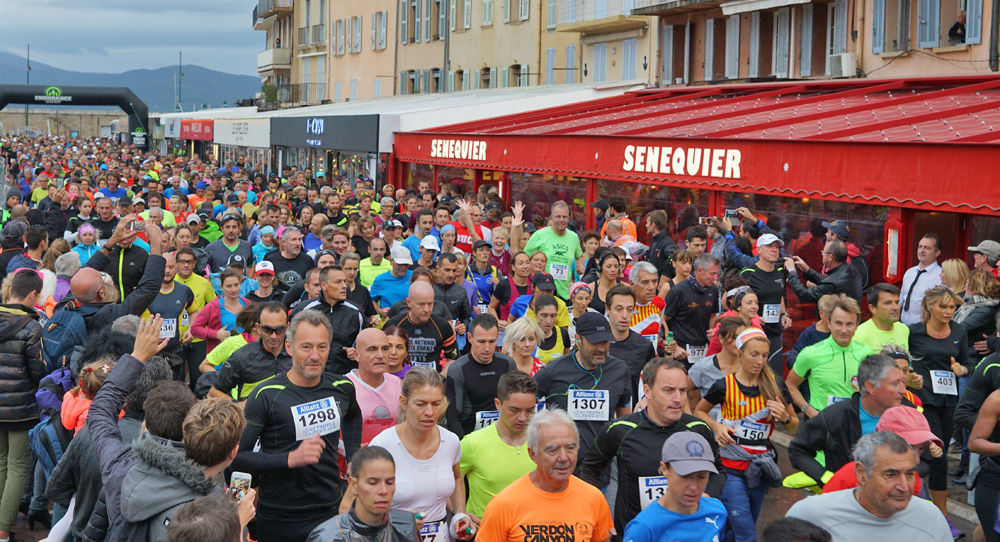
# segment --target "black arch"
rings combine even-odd
[[[141,148],[147,148],[151,134],[149,134],[148,107],[127,87],[66,86],[44,85],[25,85],[3,84],[0,88],[0,110],[11,104],[39,105],[44,106],[77,105],[117,106],[128,115],[130,136],[138,132],[142,134]]]

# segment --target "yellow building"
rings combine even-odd
[[[292,83],[292,52],[296,49],[295,40],[297,34],[293,14],[294,0],[259,0],[253,11],[254,30],[265,32],[265,48],[257,54],[257,72],[265,84],[279,87],[286,87]]]
[[[655,61],[658,49],[658,25],[656,17],[644,15],[631,15],[637,0],[558,0],[558,31],[579,35],[576,66],[579,72],[577,81],[598,83],[619,80],[623,81],[638,80],[655,85],[657,71]]]
[[[258,53],[258,74],[265,80],[262,89],[264,101],[287,105],[316,104],[327,99],[327,54],[329,34],[326,20],[328,16],[326,0],[258,0],[258,5],[254,10],[254,29],[266,31],[265,49]]]
[[[332,31],[328,83],[330,90],[330,99],[335,103],[342,101],[393,95],[395,48],[395,38],[397,30],[396,0],[343,0],[335,3],[331,14],[332,20],[328,22]]]
[[[397,49],[394,71],[398,75],[395,82],[397,94],[411,94],[444,92],[446,83],[445,59],[446,17],[446,0],[400,0],[400,10],[398,14],[398,31],[395,42]]]

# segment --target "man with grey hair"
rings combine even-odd
[[[313,260],[302,251],[302,233],[298,228],[290,226],[283,229],[279,240],[279,250],[273,250],[264,255],[264,260],[273,263],[275,276],[282,287],[287,290],[303,279],[307,271],[313,267]]]
[[[602,542],[609,539],[614,530],[610,510],[600,490],[572,475],[577,463],[580,437],[573,419],[564,411],[557,408],[535,413],[527,430],[527,444],[529,457],[536,463],[536,469],[514,481],[491,499],[484,512],[477,539],[490,542],[512,540],[516,534],[560,534],[571,540],[575,532],[594,542]],[[543,491],[547,498],[526,498]]]
[[[884,411],[897,405],[914,406],[911,402],[905,399],[906,377],[891,357],[880,354],[867,356],[860,364],[858,371],[858,392],[846,401],[838,402],[824,409],[801,425],[789,447],[789,458],[792,466],[802,471],[821,487],[844,465],[850,461],[849,449],[864,435],[875,432],[875,426]],[[825,467],[816,457],[821,453],[825,455]]]
[[[631,322],[631,329],[652,343],[655,349],[659,351],[657,339],[661,325],[660,315],[665,307],[665,300],[656,294],[659,277],[658,269],[651,263],[644,260],[633,264],[629,277],[630,282],[635,292],[635,306]]]
[[[545,271],[552,275],[555,282],[557,295],[565,301],[569,301],[569,288],[573,281],[572,271],[583,254],[581,245],[577,233],[567,229],[570,217],[569,205],[564,201],[560,200],[551,205],[550,225],[533,233],[523,251],[531,255],[536,251],[542,251],[546,256],[547,262]]]
[[[139,326],[142,320],[139,316],[133,315],[125,315],[117,319],[112,323],[111,328],[112,332],[116,332],[126,334],[134,337],[137,335]]]
[[[667,295],[663,312],[663,336],[672,331],[678,345],[673,357],[686,363],[688,367],[705,357],[709,340],[708,333],[714,328],[719,310],[720,293],[717,284],[718,278],[719,262],[712,254],[702,253],[694,261],[691,277],[671,288]]]
[[[903,437],[887,430],[864,435],[858,441],[853,454],[859,486],[853,490],[838,491],[805,499],[794,504],[786,515],[811,521],[829,531],[835,540],[876,540],[888,542],[910,542],[916,540],[934,542],[950,542],[953,538],[945,518],[932,503],[912,495],[916,476],[917,459],[911,447]]]
[[[247,421],[233,469],[254,474],[259,481],[258,538],[261,542],[303,541],[317,525],[336,515],[346,484],[341,480],[338,462],[338,443],[342,438],[348,459],[360,448],[362,433],[362,414],[355,397],[355,388],[350,379],[325,372],[334,331],[327,317],[318,310],[302,310],[291,319],[285,338],[285,348],[292,357],[292,369],[267,380],[267,385],[256,387],[247,400],[245,411]],[[259,438],[260,451],[253,451]]]

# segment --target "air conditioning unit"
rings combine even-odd
[[[857,68],[855,53],[840,53],[842,54],[828,55],[829,74],[833,77],[855,77]]]

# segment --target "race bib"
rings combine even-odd
[[[608,421],[610,417],[609,391],[605,390],[584,390],[574,389],[568,391],[568,412],[571,418],[578,421]]]
[[[762,319],[764,323],[771,323],[771,324],[780,322],[780,304],[765,304],[763,310],[763,317]]]
[[[177,336],[177,319],[163,319],[160,332],[160,339],[171,339]]]
[[[668,481],[666,477],[662,476],[651,476],[638,478],[640,505],[641,509],[643,510],[656,500],[664,495],[668,486]]]
[[[843,397],[830,395],[829,397],[828,395],[828,400],[827,405],[828,407],[840,402],[846,401],[850,398],[846,397]]]
[[[331,396],[317,401],[292,406],[291,410],[297,441],[301,441],[316,435],[326,435],[340,430],[341,421],[338,408],[335,401]]]
[[[771,426],[766,424],[752,422],[742,419],[737,427],[736,435],[743,440],[758,441],[769,438]]]
[[[418,367],[425,367],[431,369],[437,370],[436,364],[433,362],[419,362],[413,361],[411,366]]]
[[[690,358],[696,358],[705,357],[707,349],[707,345],[701,346],[694,346],[688,345],[687,350]]]
[[[476,430],[485,428],[497,422],[499,418],[499,411],[481,411],[476,413],[475,420],[475,428]]]
[[[182,311],[181,320],[181,325],[184,326],[190,326],[190,316],[186,309]]]
[[[958,395],[958,388],[955,374],[952,371],[930,370],[933,392],[937,394],[952,395]]]
[[[445,521],[443,520],[438,522],[428,522],[423,525],[420,531],[420,542],[447,542],[448,538],[446,528]]]
[[[552,264],[549,269],[552,276],[554,280],[567,280],[569,276],[569,266],[562,264]]]
[[[479,304],[478,306],[480,311],[479,315],[480,314],[489,314],[489,305],[487,304]]]

